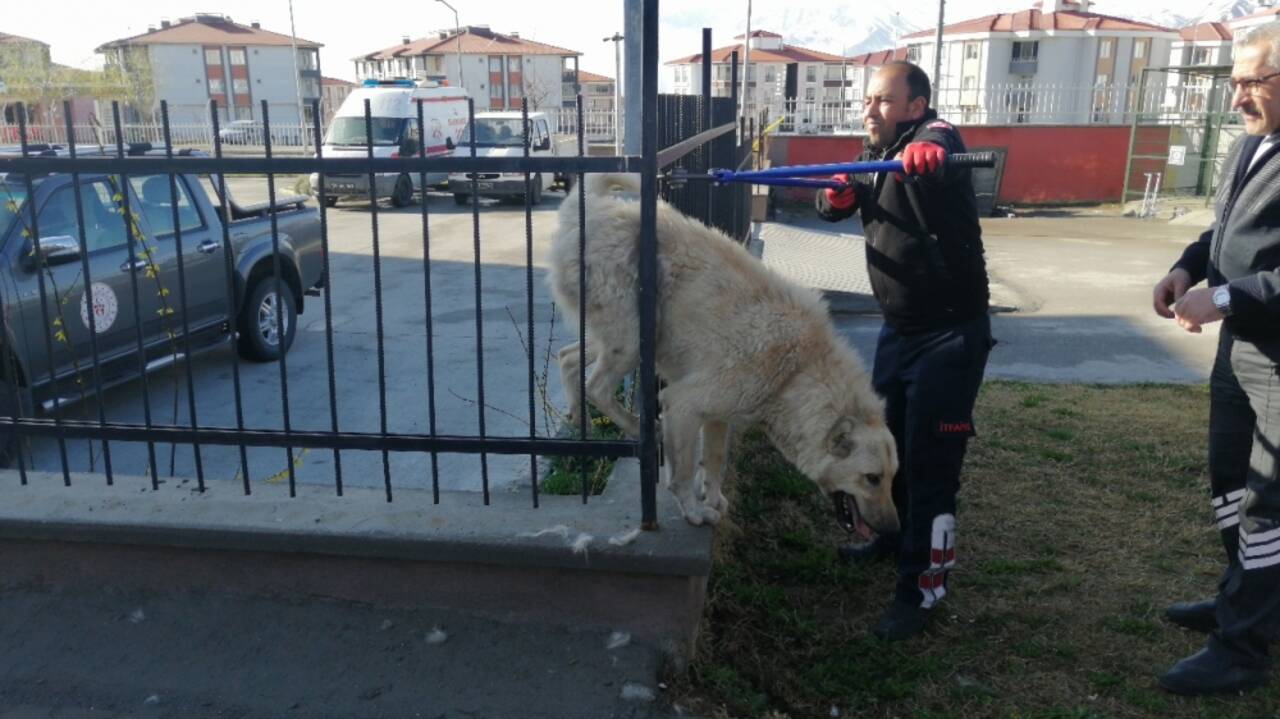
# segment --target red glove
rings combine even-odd
[[[826,202],[833,208],[839,210],[846,210],[856,206],[857,198],[852,185],[852,179],[846,174],[833,175],[831,179],[845,184],[844,189],[824,188]]]
[[[914,142],[907,145],[902,152],[900,157],[903,163],[905,175],[923,175],[936,173],[944,164],[946,159],[946,151],[942,146],[931,142]]]

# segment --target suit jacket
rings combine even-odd
[[[1175,267],[1188,271],[1194,284],[1207,279],[1209,286],[1229,285],[1233,313],[1226,323],[1233,334],[1245,340],[1280,338],[1280,142],[1275,142],[1251,168],[1249,164],[1264,137],[1245,135],[1233,142],[1227,156],[1215,201],[1215,220],[1197,241],[1188,246]]]

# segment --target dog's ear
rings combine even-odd
[[[855,445],[853,437],[854,429],[854,423],[849,417],[843,417],[832,427],[827,436],[826,441],[827,450],[832,455],[841,459],[849,457],[853,452]]]

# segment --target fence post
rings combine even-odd
[[[632,117],[639,118],[641,128],[641,227],[639,261],[640,299],[640,444],[642,527],[649,530],[657,530],[656,491],[659,468],[656,431],[657,405],[656,354],[657,254],[656,221],[657,181],[657,129],[658,65],[658,0],[643,0],[642,31],[643,98],[642,112]],[[638,0],[629,0],[628,9],[634,6]],[[642,63],[629,63],[633,68]],[[636,36],[628,30],[627,37]]]
[[[703,28],[702,33],[702,120],[699,132],[711,129],[713,124],[712,97],[712,28]],[[705,186],[703,221],[705,225],[711,226],[713,188],[712,183],[706,181]],[[700,152],[702,158],[701,169],[705,173],[711,169],[712,144],[705,145]]]

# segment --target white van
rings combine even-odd
[[[365,120],[365,101],[369,100],[374,158],[417,156],[424,138],[418,136],[418,100],[422,101],[426,152],[427,157],[448,156],[466,128],[468,113],[467,95],[465,89],[409,80],[370,80],[348,95],[330,122],[323,143],[323,157],[367,157],[370,135]],[[420,192],[421,173],[376,173],[376,198],[390,198],[393,206],[402,207],[412,203],[414,193]],[[332,208],[341,197],[369,198],[368,172],[355,173],[326,173],[324,203]],[[447,173],[426,173],[426,185],[431,186],[446,183]],[[320,191],[318,173],[310,176],[311,191],[318,196]]]
[[[519,157],[524,155],[524,129],[521,111],[494,111],[475,114],[476,138],[472,138],[469,131],[456,141],[458,156],[469,156],[474,143],[477,157]],[[454,173],[448,176],[448,191],[452,193],[457,204],[464,205],[471,201],[473,192],[477,197],[523,197],[525,190],[524,174],[517,172],[478,173],[473,179],[472,173]],[[573,154],[574,138],[555,134],[549,113],[536,111],[528,113],[531,157],[559,157]],[[543,191],[560,187],[567,190],[572,182],[571,176],[539,173],[532,177],[530,204],[539,204]]]

